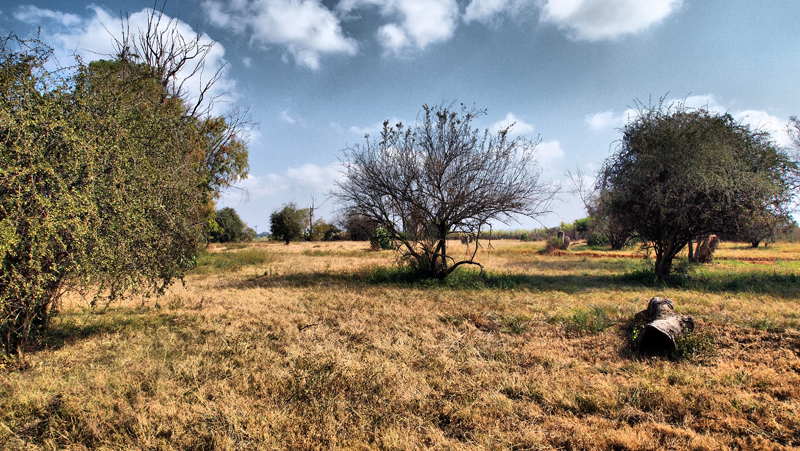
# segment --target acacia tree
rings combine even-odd
[[[764,211],[779,212],[786,208],[792,196],[791,187],[797,173],[798,163],[775,144],[767,132],[750,128],[736,121],[729,114],[716,114],[704,109],[690,109],[680,104],[667,106],[659,105],[645,108],[641,104],[637,115],[622,129],[622,136],[617,151],[605,161],[597,182],[604,194],[604,203],[614,217],[630,228],[633,233],[649,243],[655,251],[655,275],[660,278],[668,277],[674,257],[695,237],[713,233],[735,233],[747,219]]]
[[[414,126],[392,125],[385,121],[379,139],[372,139],[366,134],[364,145],[356,145],[345,150],[342,162],[345,176],[335,194],[347,210],[370,218],[379,226],[385,228],[405,259],[411,262],[426,276],[444,278],[459,266],[469,264],[483,267],[474,260],[479,244],[479,231],[493,221],[508,223],[514,220],[514,215],[538,216],[547,212],[556,190],[540,180],[541,171],[534,160],[535,147],[539,143],[522,137],[509,138],[510,125],[495,134],[473,128],[472,122],[486,111],[462,106],[459,111],[452,109],[452,105],[424,106],[421,117]],[[447,248],[447,238],[456,233],[473,237],[472,248],[458,261]]]

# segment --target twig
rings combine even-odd
[[[323,320],[321,317],[317,323],[315,323],[302,326],[298,325],[298,328],[300,332],[308,328],[317,326],[323,322]]]

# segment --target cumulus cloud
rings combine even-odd
[[[493,124],[490,128],[491,133],[496,133],[512,124],[513,124],[508,136],[517,136],[526,135],[534,132],[534,126],[523,121],[517,118],[513,113],[509,112],[506,117],[506,118]]]
[[[762,130],[768,132],[777,144],[784,147],[792,145],[792,141],[786,130],[787,119],[780,118],[762,110],[747,109],[743,110],[733,110],[722,104],[711,94],[689,96],[682,99],[666,99],[664,105],[675,105],[682,104],[689,108],[702,108],[717,114],[730,114],[734,119],[755,129]],[[617,115],[612,111],[608,111],[587,115],[585,120],[592,130],[608,130],[622,127],[638,113],[634,110],[629,109]]]
[[[690,96],[685,99],[673,99],[669,103],[682,103],[686,106],[692,108],[703,108],[715,113],[722,114],[729,113],[738,121],[749,126],[753,129],[763,130],[769,133],[778,145],[783,146],[788,146],[792,144],[791,138],[786,131],[786,126],[788,119],[782,119],[767,112],[762,110],[744,109],[746,110],[731,110],[730,108],[720,104],[714,96],[710,94],[700,95]]]
[[[542,141],[536,148],[536,157],[540,164],[546,166],[564,157],[565,154],[560,145],[559,141],[555,140],[550,141]]]
[[[681,0],[652,0],[648,1],[634,0],[541,0],[541,18],[543,22],[553,23],[568,34],[572,39],[595,41],[615,38],[621,35],[639,32],[661,21],[675,11],[681,5]]]
[[[65,27],[70,27],[75,26],[81,23],[82,19],[77,15],[44,9],[31,5],[24,5],[17,9],[13,16],[17,20],[27,23],[37,25],[43,20],[51,21]]]
[[[339,18],[319,0],[206,0],[201,4],[210,23],[215,26],[240,32],[250,29],[254,41],[267,46],[278,45],[292,56],[296,64],[313,69],[319,69],[321,56],[325,54],[341,54],[354,55],[359,48],[355,40],[344,35]]]
[[[325,166],[320,166],[313,164],[306,164],[298,168],[289,168],[286,173],[286,177],[295,184],[302,187],[310,188],[317,192],[327,192],[335,186],[335,182],[342,178],[342,166],[338,161]]]
[[[793,140],[786,130],[786,125],[789,119],[781,119],[764,111],[750,110],[739,111],[733,114],[734,118],[741,121],[746,124],[750,125],[751,129],[757,129],[765,131],[769,133],[777,144],[783,147],[789,147],[793,145]]]
[[[608,111],[587,115],[585,119],[592,130],[600,130],[620,128],[626,124],[631,114],[636,114],[632,110],[628,110],[620,114],[616,114],[612,111]]]
[[[378,40],[387,52],[397,55],[402,53],[411,48],[423,50],[429,45],[449,40],[453,36],[459,20],[459,8],[456,0],[343,0],[337,7],[342,13],[347,14],[359,7],[378,6],[383,17],[389,18],[392,22],[382,26],[378,29],[377,36]]]
[[[54,48],[55,57],[64,65],[77,53],[85,62],[112,57],[115,53],[115,40],[121,39],[120,17],[112,15],[103,8],[94,5],[87,8],[90,14],[86,17],[30,6],[20,7],[15,13],[15,18],[30,24],[41,26],[43,41]],[[224,47],[216,42],[205,60],[205,79],[201,73],[191,75],[188,67],[178,74],[177,78],[184,81],[190,99],[196,98],[202,84],[208,80],[208,74],[223,68],[226,64]],[[214,85],[209,95],[224,101],[234,100],[235,80],[227,76],[223,70],[222,76]],[[128,19],[129,31],[134,35],[147,28],[148,19],[153,9],[144,9],[130,15]],[[177,19],[175,23],[176,32],[187,40],[193,39],[197,34],[189,25]],[[201,34],[200,45],[212,44],[213,40],[206,34]],[[161,23],[166,24],[172,19],[164,14]]]
[[[276,174],[268,174],[260,176],[248,175],[245,179],[238,182],[233,189],[226,190],[221,196],[220,202],[225,205],[231,205],[239,201],[255,200],[268,198],[282,192],[288,191],[291,187],[286,178]]]

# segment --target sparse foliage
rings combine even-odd
[[[606,201],[608,197],[598,184],[592,188],[586,179],[585,174],[578,168],[574,174],[569,171],[565,172],[573,184],[572,193],[579,196],[589,216],[585,218],[587,222],[579,225],[576,221],[576,230],[580,227],[579,231],[587,234],[587,243],[592,246],[599,245],[610,245],[612,250],[622,250],[630,241],[632,232],[628,226],[620,221]]]
[[[387,230],[391,239],[396,242],[404,257],[426,276],[444,278],[456,268],[466,264],[481,265],[473,260],[480,244],[478,238],[472,242],[472,251],[457,261],[447,249],[447,238],[452,234],[463,234],[477,238],[481,229],[492,221],[511,222],[516,214],[535,217],[547,212],[555,190],[541,181],[534,157],[537,141],[509,137],[510,125],[496,134],[472,128],[472,122],[486,111],[461,106],[460,111],[446,105],[432,107],[425,105],[417,124],[412,127],[386,122],[378,140],[366,136],[364,145],[356,145],[345,150],[343,162],[346,179],[338,184],[337,197],[349,210],[368,217]]]

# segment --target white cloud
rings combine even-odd
[[[534,132],[534,126],[523,121],[517,118],[513,113],[509,112],[506,117],[506,118],[493,124],[490,128],[491,132],[496,134],[503,128],[507,127],[512,124],[513,124],[508,136],[517,136],[526,135]]]
[[[540,0],[542,10],[541,21],[553,23],[574,39],[594,41],[612,39],[624,34],[637,33],[661,21],[675,11],[682,4],[680,0]]]
[[[242,60],[243,65],[248,68],[252,67],[252,58],[248,57],[244,57]]]
[[[344,35],[339,20],[336,15],[318,0],[205,0],[202,6],[210,23],[221,28],[229,28],[232,24],[234,31],[241,32],[248,27],[252,32],[252,39],[264,45],[278,45],[291,55],[297,64],[313,69],[319,69],[321,55],[340,53],[353,55],[359,50],[355,40]]]
[[[786,147],[792,146],[793,142],[786,130],[786,125],[789,119],[781,119],[775,116],[771,115],[764,111],[748,110],[733,113],[734,118],[741,121],[745,124],[750,125],[751,129],[757,129],[769,132],[776,143],[781,146]]]
[[[459,8],[456,0],[344,0],[336,7],[342,12],[346,14],[359,7],[373,5],[379,7],[382,15],[394,21],[381,27],[377,33],[378,40],[388,53],[400,54],[411,47],[423,50],[429,45],[449,40],[453,35],[458,24],[459,16]]]
[[[44,9],[31,5],[25,5],[19,7],[13,15],[15,19],[29,24],[38,25],[44,20],[56,22],[62,26],[69,27],[77,25],[81,23],[82,19],[77,15]]]
[[[281,120],[290,124],[294,124],[298,121],[288,113],[288,110],[282,110],[280,116]]]
[[[289,168],[286,173],[286,177],[294,183],[302,187],[310,188],[319,193],[328,191],[335,186],[335,182],[343,177],[342,172],[342,167],[340,163],[336,162],[325,166],[320,166],[313,164],[306,164],[299,168]]]
[[[670,103],[682,103],[686,106],[692,108],[703,108],[715,113],[720,114],[730,113],[736,120],[748,125],[753,129],[763,130],[769,133],[778,145],[783,146],[788,146],[792,144],[791,138],[786,131],[786,125],[789,119],[782,119],[765,111],[748,109],[746,110],[733,110],[720,104],[712,94],[689,96],[685,100],[673,99]]]
[[[324,166],[313,164],[306,164],[298,168],[289,168],[281,174],[271,173],[257,176],[249,175],[221,196],[221,203],[225,205],[232,205],[238,202],[249,201],[269,200],[276,196],[285,202],[289,202],[293,198],[301,198],[310,196],[312,192],[323,196],[335,187],[335,182],[342,177],[342,167],[338,161]]]
[[[42,27],[42,40],[54,48],[55,57],[63,64],[71,60],[74,54],[80,55],[84,62],[113,57],[115,53],[115,40],[121,38],[120,17],[115,17],[99,6],[89,6],[90,16],[85,17],[29,6],[19,8],[14,17]],[[190,75],[188,67],[178,74],[178,79],[186,80],[184,85],[190,98],[196,98],[202,83],[208,80],[209,75],[224,67],[226,63],[224,56],[225,50],[221,44],[215,43],[205,60],[205,77],[201,74]],[[223,101],[231,101],[235,96],[235,81],[226,75],[223,70],[223,75],[214,85],[209,95]],[[129,32],[135,36],[141,30],[145,30],[151,9],[144,9],[128,16]],[[189,25],[177,19],[174,23],[176,32],[189,41],[198,34]],[[200,40],[201,45],[209,44],[214,41],[206,34],[202,34]],[[165,15],[161,21],[163,25],[172,19]]]
[[[201,4],[201,8],[205,11],[208,22],[214,26],[221,28],[231,29],[237,32],[240,32],[244,30],[244,26],[243,22],[234,18],[228,13],[224,11],[222,2],[214,1],[203,1]]]
[[[546,166],[557,160],[563,158],[565,154],[563,150],[561,149],[559,141],[555,140],[550,141],[543,141],[536,146],[536,155],[537,159],[541,165]]]
[[[664,102],[665,106],[681,104],[689,108],[702,108],[716,114],[729,114],[738,121],[749,126],[753,129],[758,129],[768,132],[779,146],[790,146],[792,142],[791,138],[786,131],[786,125],[789,119],[782,119],[765,111],[749,109],[745,110],[733,110],[723,105],[711,94],[689,96],[683,99],[669,99]],[[586,121],[593,130],[605,130],[623,127],[629,120],[637,114],[636,110],[629,109],[617,115],[612,111],[597,113],[586,116]]]
[[[632,110],[628,110],[616,116],[612,111],[608,111],[587,115],[585,119],[592,130],[600,130],[620,128],[626,124],[631,114],[636,114]]]
[[[410,39],[404,30],[394,24],[388,24],[383,26],[378,30],[377,35],[378,40],[384,48],[391,51],[396,54],[400,53],[407,47],[411,45]]]

